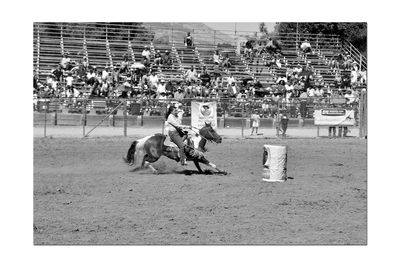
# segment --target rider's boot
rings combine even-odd
[[[184,148],[180,148],[182,149],[179,149],[180,161],[181,165],[183,166],[187,165],[185,151],[184,153]]]

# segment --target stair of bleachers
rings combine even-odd
[[[106,48],[106,44],[105,40],[97,40],[87,39],[87,48],[89,64],[92,66],[96,66],[98,70],[99,69],[103,69],[106,65],[109,65],[109,59]]]

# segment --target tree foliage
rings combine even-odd
[[[275,33],[296,33],[298,29],[298,33],[317,34],[333,34],[338,35],[342,39],[348,40],[350,42],[363,53],[367,53],[367,23],[339,23],[335,22],[329,23],[300,23],[293,22],[289,23],[277,23],[275,26]]]

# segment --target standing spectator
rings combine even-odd
[[[307,110],[306,105],[307,107],[307,101],[308,97],[307,92],[308,91],[304,90],[303,91],[300,95],[299,97],[300,101],[300,112],[301,118],[305,118],[306,116]]]
[[[287,114],[285,113],[284,113],[281,118],[281,124],[282,136],[284,137],[286,136],[286,132],[288,125],[289,118]]]
[[[258,130],[260,122],[260,116],[257,111],[254,111],[252,115],[251,114],[252,124],[252,128],[251,135],[253,135],[254,130],[256,131],[256,135],[258,134]]]
[[[367,80],[367,73],[365,69],[365,68],[362,67],[359,72],[360,80],[360,82],[361,84],[365,84]]]
[[[187,35],[184,40],[184,45],[188,47],[194,46],[193,45],[193,40],[191,34],[190,36],[190,32],[188,32]]]
[[[66,88],[72,95],[73,93],[73,83],[74,77],[73,79],[72,74],[73,73],[69,72],[67,77],[66,80]]]

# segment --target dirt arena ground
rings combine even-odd
[[[164,174],[154,175],[148,170],[133,173],[121,159],[126,153],[133,138],[104,136],[87,138],[34,138],[34,245],[219,245],[249,244],[260,245],[340,245],[367,245],[367,155],[366,140],[354,138],[345,139],[307,138],[279,140],[270,138],[249,139],[227,138],[219,145],[208,145],[208,158],[222,168],[230,171],[230,175],[188,175],[175,173],[183,169],[179,164],[163,157],[154,166]],[[288,144],[288,176],[293,178],[284,183],[266,183],[261,180],[263,144]],[[187,169],[195,169],[193,163],[189,163]]]

